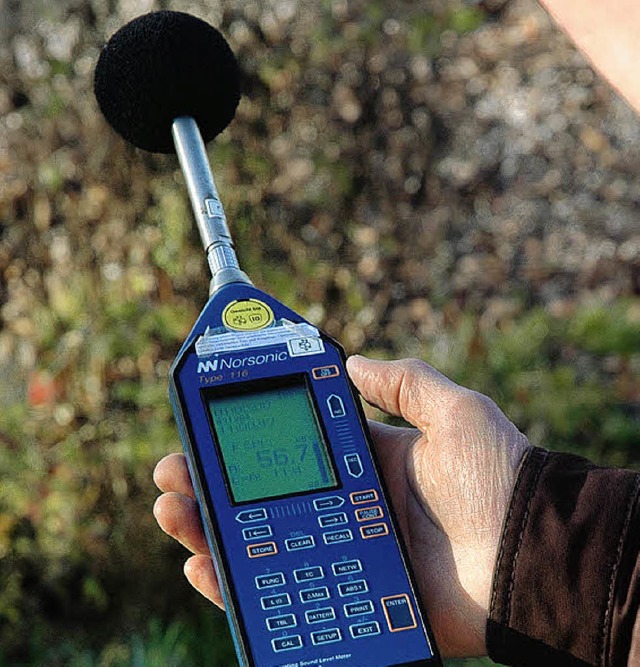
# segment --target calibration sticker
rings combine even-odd
[[[274,314],[271,308],[263,302],[256,299],[244,299],[230,302],[225,308],[222,314],[222,320],[225,327],[237,331],[253,331],[265,328],[274,322]]]

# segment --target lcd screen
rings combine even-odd
[[[235,389],[227,387],[224,392],[208,392],[204,396],[212,421],[214,433],[221,455],[233,503],[241,503],[337,487],[337,478],[304,376],[294,376],[275,380],[238,384]]]

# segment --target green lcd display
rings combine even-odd
[[[304,376],[295,376],[273,382],[246,383],[238,386],[235,391],[205,395],[216,438],[234,504],[337,487],[337,478]]]

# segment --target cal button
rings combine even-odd
[[[298,635],[274,639],[272,641],[273,650],[277,652],[292,650],[302,648],[302,638]]]

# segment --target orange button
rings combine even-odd
[[[249,558],[257,558],[274,555],[278,553],[277,546],[275,542],[264,542],[266,543],[255,544],[247,546],[247,551]]]
[[[365,490],[366,491],[353,492],[350,494],[350,498],[353,505],[357,505],[362,504],[378,501],[378,494],[375,489]]]
[[[382,508],[379,506],[374,506],[372,507],[360,508],[355,511],[355,515],[358,522],[362,522],[367,521],[383,518],[384,514]]]
[[[395,632],[412,629],[417,627],[417,623],[408,594],[401,594],[381,598],[381,602],[390,632]]]
[[[318,380],[331,378],[336,377],[340,374],[338,366],[334,365],[330,365],[328,366],[312,368],[312,372],[314,379]]]
[[[363,539],[369,539],[377,537],[385,536],[389,534],[389,530],[386,523],[380,523],[376,524],[372,524],[366,525],[360,527],[361,534]]]

